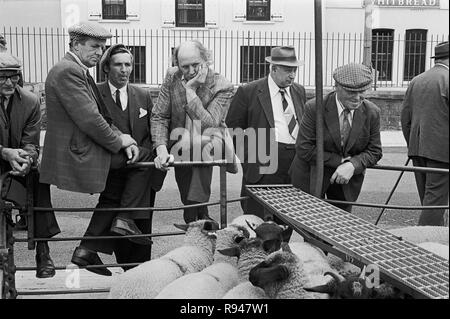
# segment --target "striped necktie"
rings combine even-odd
[[[297,122],[291,108],[288,107],[288,101],[287,101],[285,96],[286,92],[284,88],[283,88],[279,90],[279,91],[281,95],[282,101],[283,110],[286,121],[290,135],[295,139],[296,137],[292,135],[294,131],[297,124]]]
[[[344,148],[346,144],[350,134],[351,129],[351,125],[349,120],[350,110],[346,108],[345,107],[341,114],[342,118],[341,135],[341,144],[342,148]]]

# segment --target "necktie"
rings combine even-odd
[[[6,102],[6,97],[2,95],[1,97],[0,95],[0,99],[1,113],[2,111],[5,117],[6,122],[8,123],[9,121],[9,117],[7,111],[7,106],[5,102]]]
[[[122,110],[122,106],[120,98],[120,90],[117,89],[115,93],[116,104],[118,105],[121,110]]]
[[[111,115],[106,107],[99,91],[96,85],[94,80],[91,76],[88,70],[86,72],[88,82],[94,94],[94,96],[96,100],[99,112],[104,118],[105,119],[107,123],[111,125],[112,121]]]
[[[296,137],[292,135],[294,131],[297,124],[295,117],[290,108],[288,108],[288,101],[286,100],[285,93],[285,89],[280,89],[279,91],[281,95],[282,101],[283,110],[286,121],[290,135],[295,139]]]
[[[341,137],[341,146],[344,148],[348,139],[349,135],[350,135],[351,127],[349,119],[350,110],[346,108],[345,107],[343,111],[341,114],[342,118]]]

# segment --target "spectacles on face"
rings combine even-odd
[[[4,76],[0,76],[0,84],[4,84],[9,79],[14,83],[19,81],[20,77],[19,73],[14,75]]]

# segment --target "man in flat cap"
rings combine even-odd
[[[104,189],[110,168],[123,166],[123,155],[125,151],[129,163],[136,161],[139,153],[135,140],[128,134],[122,134],[112,123],[112,118],[96,85],[88,70],[99,62],[105,47],[106,40],[112,35],[98,24],[89,22],[81,22],[69,28],[70,42],[70,49],[62,60],[55,65],[49,72],[45,85],[48,122],[44,145],[41,169],[41,182],[55,185],[59,188],[65,190],[84,193],[101,193]],[[71,261],[78,266],[99,265],[104,265],[96,252],[80,245],[75,251]],[[108,269],[100,267],[94,267],[87,270],[103,275],[112,275]]]
[[[449,169],[449,41],[438,44],[435,48],[435,53],[433,57],[435,61],[434,67],[412,79],[406,92],[402,108],[401,121],[403,133],[408,146],[408,155],[412,160],[414,166]],[[443,206],[448,205],[449,193],[449,174],[434,174],[416,172],[415,177],[420,199],[423,206]],[[444,226],[444,209],[422,210],[418,225]]]
[[[252,143],[247,140],[244,146],[244,158],[240,160],[243,164],[243,174],[241,196],[247,196],[245,185],[252,184],[291,184],[290,177],[288,171],[295,154],[295,146],[298,129],[303,113],[306,97],[304,86],[294,82],[298,67],[302,65],[303,61],[298,61],[293,47],[284,46],[273,48],[270,56],[265,59],[270,65],[270,72],[268,76],[239,87],[232,101],[226,120],[228,127],[233,128],[240,128],[247,131],[253,130],[256,135],[256,141]],[[251,198],[240,203],[245,214],[253,214],[266,219],[272,216],[265,216],[263,207]],[[260,146],[265,146],[264,155],[270,151],[269,158],[251,158],[253,154],[260,154]],[[236,152],[238,152],[239,145],[236,145]]]
[[[329,199],[355,202],[359,196],[364,179],[365,169],[376,164],[382,158],[382,152],[380,134],[380,111],[378,107],[364,97],[364,92],[372,86],[372,73],[371,68],[361,64],[351,63],[337,68],[334,72],[335,90],[324,97],[323,108],[324,172],[321,196]],[[316,181],[316,102],[314,98],[306,103],[304,115],[300,127],[296,145],[296,155],[290,170],[293,186],[311,194]],[[335,205],[351,213],[352,205],[346,204]]]
[[[151,162],[153,158],[150,130],[150,116],[153,105],[149,91],[129,83],[129,79],[133,69],[134,57],[124,44],[116,44],[107,49],[100,62],[100,70],[106,74],[107,81],[98,84],[99,91],[116,127],[123,133],[129,134],[137,141],[140,152],[138,161]],[[166,173],[152,168],[138,168],[132,169],[123,167],[110,170],[107,179],[105,189],[101,192],[97,208],[154,207],[156,191],[160,190]],[[125,211],[117,213],[94,212],[87,230],[84,236],[108,236],[112,233],[123,235],[128,234],[121,229],[121,225],[126,225],[127,229],[131,227],[138,229],[143,233],[151,233],[152,211]],[[127,240],[108,240],[82,241],[80,245],[91,250],[108,254],[114,253],[118,263],[135,263],[150,260],[151,246],[137,243]],[[132,267],[124,266],[124,271]],[[148,241],[148,237],[143,239]]]
[[[2,196],[25,205],[26,199],[23,195],[26,184],[24,176],[30,173],[32,178],[34,203],[40,207],[51,207],[50,192],[49,185],[39,183],[39,174],[37,169],[30,169],[38,167],[41,116],[39,100],[36,95],[23,89],[18,85],[21,69],[21,62],[9,53],[3,52],[0,56],[0,166],[2,175],[9,170],[15,181],[10,180],[2,186]],[[52,237],[60,232],[58,224],[52,211],[44,211],[36,213],[34,220],[34,237],[47,238]],[[49,247],[47,241],[39,241],[36,246],[36,261],[37,265],[36,274],[37,278],[47,278],[55,275],[55,268],[49,254]]]

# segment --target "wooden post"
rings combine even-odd
[[[364,39],[363,60],[363,64],[367,66],[372,67],[371,59],[372,51],[372,22],[373,4],[373,0],[364,0],[365,13],[364,26]]]

